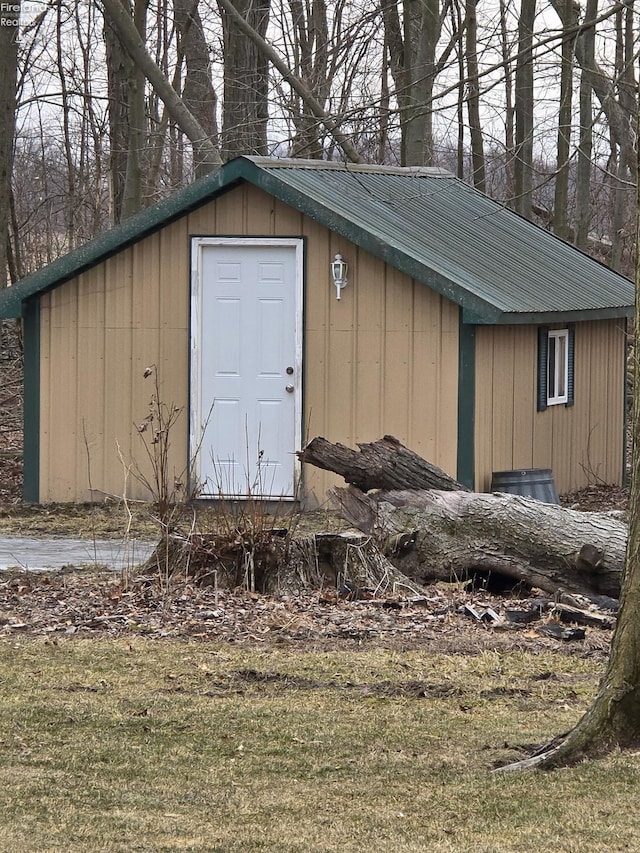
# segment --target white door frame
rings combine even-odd
[[[203,283],[202,278],[202,253],[204,248],[212,246],[265,246],[288,246],[295,248],[295,361],[292,382],[294,386],[294,426],[295,446],[292,450],[293,474],[293,494],[281,496],[283,500],[293,500],[298,497],[296,493],[300,478],[300,463],[294,451],[300,449],[302,440],[303,398],[302,378],[303,342],[303,316],[304,238],[293,238],[193,236],[191,240],[191,304],[190,357],[190,423],[189,452],[191,488],[201,485],[201,452],[206,452],[206,448],[201,447],[206,418],[210,413],[202,411],[202,360],[201,356]]]

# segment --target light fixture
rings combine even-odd
[[[339,301],[341,297],[341,291],[348,283],[347,279],[348,265],[342,258],[341,254],[337,253],[334,259],[331,263],[331,273],[334,284],[336,288],[336,297]]]

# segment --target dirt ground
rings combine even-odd
[[[612,629],[582,628],[578,639],[559,639],[545,635],[550,626],[571,631],[571,626],[561,624],[551,609],[542,613],[535,621],[524,625],[510,622],[504,614],[531,612],[533,595],[518,599],[465,590],[461,584],[438,584],[408,596],[384,596],[370,600],[354,601],[339,597],[332,591],[267,596],[241,591],[217,591],[182,582],[172,583],[168,589],[155,582],[126,583],[112,571],[68,569],[50,573],[6,572],[0,579],[0,636],[37,635],[55,643],[60,637],[133,636],[192,638],[236,644],[283,645],[300,648],[357,648],[364,644],[404,650],[428,645],[431,651],[475,654],[488,649],[557,650],[567,654],[603,658],[607,655]]]
[[[615,617],[610,613],[609,627],[574,628],[562,622],[552,602],[539,606],[540,592],[494,594],[459,583],[442,583],[402,595],[384,595],[371,599],[353,600],[348,593],[340,595],[333,589],[270,596],[202,587],[180,578],[164,584],[157,574],[149,578],[130,569],[123,573],[97,567],[82,570],[70,567],[50,572],[5,572],[0,575],[0,636],[37,635],[56,643],[60,637],[137,636],[191,638],[235,644],[286,645],[298,648],[355,648],[369,643],[400,650],[428,646],[432,652],[475,654],[487,649],[557,650],[565,654],[606,658]],[[4,501],[0,503],[0,535],[17,522],[24,535],[40,535],[91,529],[91,508],[30,508]],[[115,506],[111,536],[122,530],[121,512]],[[519,614],[529,614],[538,606],[538,617],[522,624],[511,620]],[[581,498],[575,495],[571,505],[596,501],[592,493]],[[611,505],[623,506],[624,494],[609,494]],[[324,526],[316,512],[312,524]],[[100,516],[104,531],[106,513],[103,508]],[[326,526],[336,525],[336,518],[328,518]],[[560,633],[560,638],[546,634],[552,630]],[[589,609],[588,601],[576,602]]]
[[[7,572],[0,574],[0,636],[36,635],[54,643],[65,637],[145,636],[196,639],[234,644],[285,645],[294,648],[357,648],[367,644],[400,650],[418,648],[427,644],[432,652],[474,654],[487,650],[517,649],[532,652],[553,649],[563,654],[606,659],[616,614],[607,614],[607,627],[576,627],[563,621],[553,602],[541,603],[541,591],[490,593],[461,583],[439,583],[427,588],[354,601],[347,591],[339,594],[333,589],[267,596],[240,590],[229,591],[199,586],[182,578],[164,584],[161,578],[130,570],[122,573],[99,567],[78,569],[70,567],[54,572]],[[98,512],[101,533],[118,537],[122,531],[122,510],[116,506],[93,509],[89,507],[24,507],[16,496],[9,502],[0,500],[0,536],[17,528],[25,535],[51,535],[57,531],[69,535],[75,531],[87,536]],[[580,509],[625,508],[627,498],[623,490],[594,487],[563,499],[566,504]],[[317,512],[305,522],[316,528],[337,526],[337,519]],[[590,609],[585,599],[572,602]]]

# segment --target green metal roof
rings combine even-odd
[[[487,197],[446,172],[425,168],[401,168],[251,157],[239,158],[35,273],[0,294],[0,317],[19,316],[22,301],[51,289],[201,205],[243,180],[254,184],[462,306],[464,320],[478,323],[527,323],[597,319],[631,315],[634,298],[633,282]]]

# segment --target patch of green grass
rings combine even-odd
[[[40,537],[63,536],[86,538],[123,538],[128,529],[130,537],[155,539],[158,535],[158,525],[153,516],[153,508],[146,504],[133,503],[129,505],[132,515],[131,520],[122,501],[106,501],[102,503],[88,504],[61,504],[29,505],[25,504],[0,506],[0,534],[5,535],[14,535]]]
[[[637,849],[640,816],[634,807],[640,774],[637,755],[623,754],[554,773],[490,774],[495,762],[519,756],[519,745],[540,743],[571,726],[585,709],[597,685],[598,667],[591,660],[553,654],[483,653],[476,656],[434,655],[427,649],[403,653],[378,649],[326,652],[234,648],[230,646],[145,640],[67,640],[56,644],[29,638],[0,641],[0,849],[13,851],[396,851],[568,851]]]
[[[40,537],[63,536],[86,538],[123,538],[127,533],[130,537],[152,539],[161,537],[161,530],[155,509],[151,504],[132,502],[128,504],[130,516],[123,501],[114,499],[92,504],[54,503],[42,505],[0,505],[0,535],[14,535]],[[263,525],[273,523],[277,528],[290,524],[293,530],[304,532],[332,531],[342,529],[348,525],[334,513],[322,510],[300,513],[289,518],[280,512],[271,517],[263,516],[263,510],[256,506],[257,522]],[[230,509],[223,504],[199,502],[192,508],[187,504],[176,509],[173,521],[188,533],[193,522],[194,508],[197,516],[197,529],[202,532],[228,527],[231,522]]]

